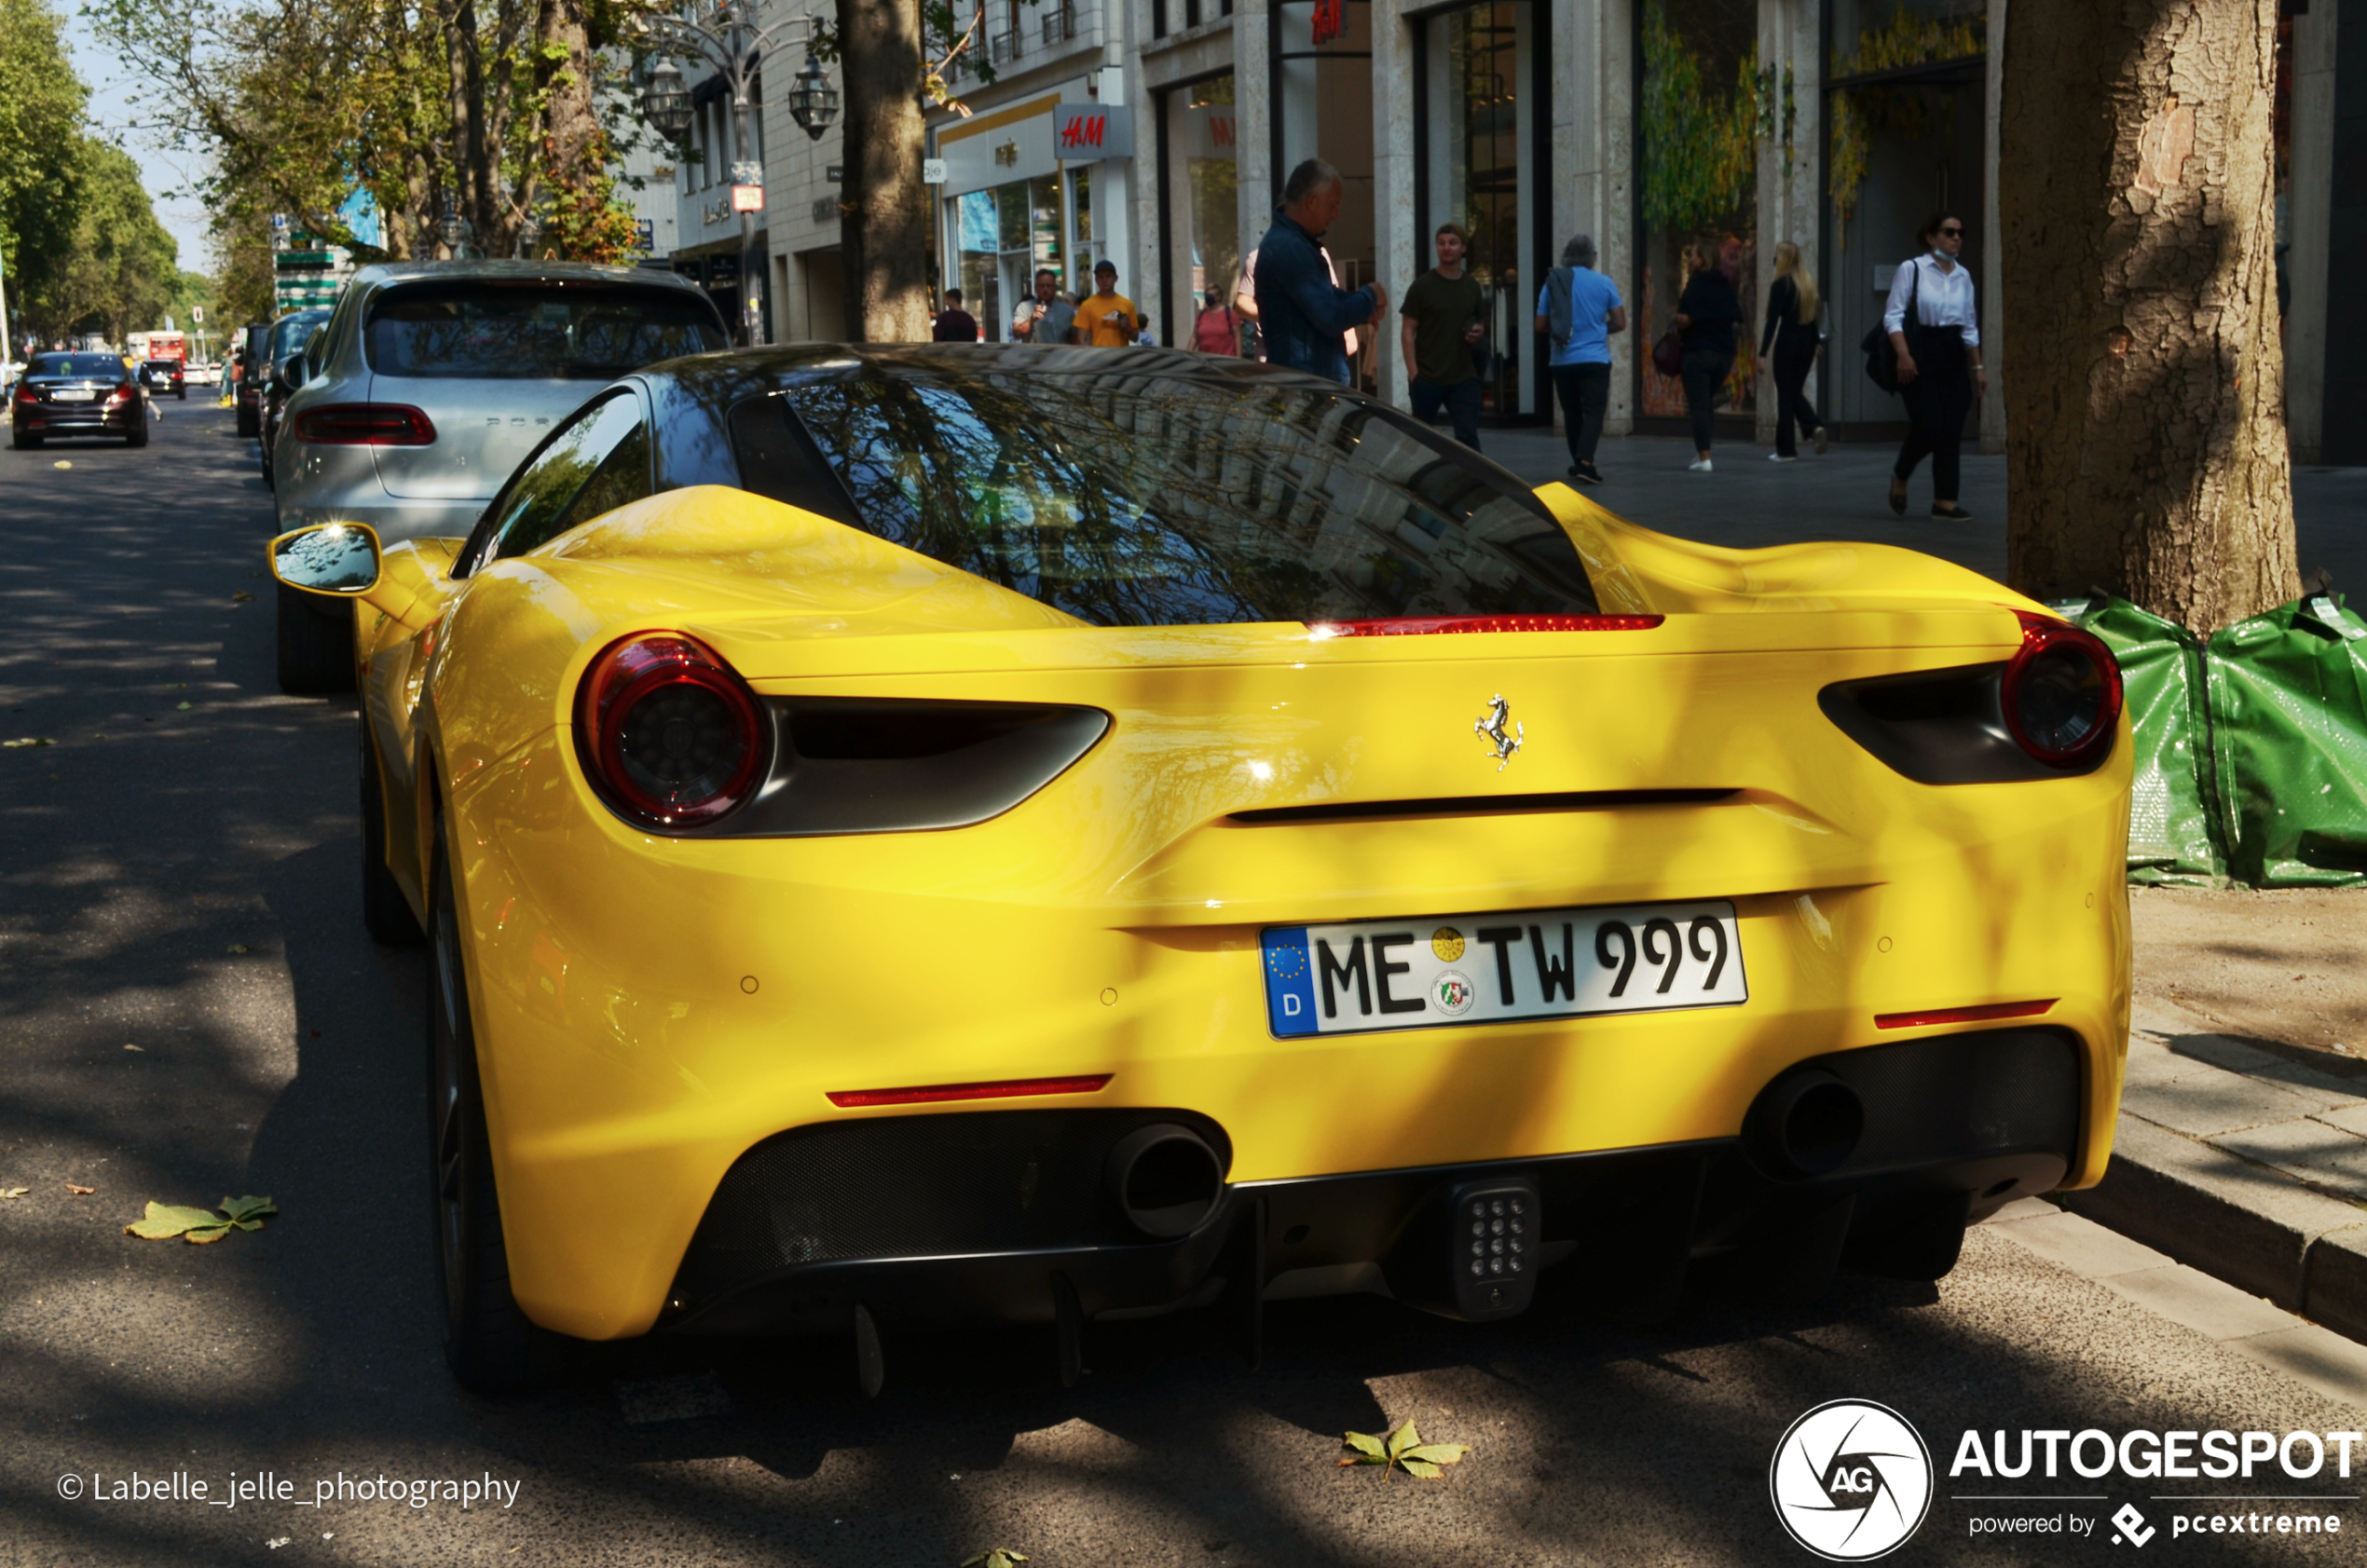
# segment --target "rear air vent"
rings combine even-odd
[[[1585,811],[1662,805],[1703,804],[1725,799],[1739,792],[1731,788],[1672,788],[1635,790],[1567,792],[1336,802],[1250,810],[1232,813],[1231,821],[1252,825],[1378,819]]]

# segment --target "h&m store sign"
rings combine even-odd
[[[1078,104],[1062,102],[1053,108],[1052,137],[1056,158],[1063,162],[1088,162],[1132,156],[1132,112],[1125,107],[1092,102]]]

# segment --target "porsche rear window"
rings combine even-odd
[[[813,381],[734,413],[745,484],[776,499],[837,515],[895,542],[1047,603],[1092,624],[1118,626],[1594,611],[1595,596],[1573,544],[1530,491],[1505,471],[1383,406],[1323,389],[1263,378],[1145,374],[1117,353],[1108,373],[867,369],[840,380]],[[810,483],[791,484],[797,467],[752,451],[790,406],[853,506],[817,506]]]
[[[427,378],[607,380],[658,361],[726,348],[718,318],[704,300],[685,291],[604,283],[520,283],[458,280],[393,289],[372,301],[365,329],[366,354],[372,369],[380,375]]]

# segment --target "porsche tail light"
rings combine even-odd
[[[719,821],[754,795],[771,759],[771,727],[753,693],[720,657],[692,638],[674,634],[648,634],[621,640],[595,659],[578,693],[578,741],[587,772],[603,796],[624,815],[658,829],[695,827]]]
[[[2071,769],[2083,765],[2111,744],[2122,706],[2123,688],[2116,660],[2100,638],[2058,620],[2023,614],[2023,644],[2007,664],[2003,676],[2003,714],[2015,742],[2033,758],[2052,768]]]
[[[1544,614],[1497,614],[1450,617],[1405,617],[1307,623],[1311,634],[1318,638],[1526,632],[1622,631],[1648,630],[1660,626],[1665,618],[1660,615]]]
[[[294,423],[294,434],[299,442],[315,444],[354,444],[397,446],[422,446],[433,443],[437,435],[429,416],[417,408],[404,404],[365,402],[332,404],[305,411]]]

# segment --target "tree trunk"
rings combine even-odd
[[[932,226],[926,188],[920,180],[925,129],[918,95],[922,71],[920,17],[916,0],[838,0],[839,49],[843,75],[844,149],[841,242],[847,337],[856,342],[915,342],[928,339],[927,261]]]
[[[2272,109],[2277,0],[2015,0],[2005,21],[2000,152],[2009,454],[2008,580],[2034,597],[2074,595],[2099,585],[2201,634],[2220,628],[2299,594],[2284,417],[2281,331],[2275,302]]]

